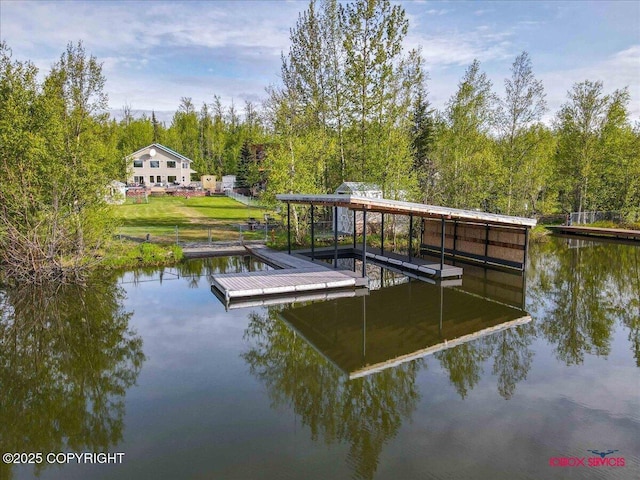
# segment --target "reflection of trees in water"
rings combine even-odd
[[[525,379],[530,369],[533,357],[530,345],[535,335],[534,327],[530,324],[523,324],[435,353],[434,357],[439,361],[442,368],[448,373],[449,379],[462,399],[466,398],[469,392],[475,387],[482,377],[484,362],[493,358],[492,374],[498,377],[498,393],[504,398],[508,400],[514,395],[517,383]]]
[[[517,383],[525,379],[529,371],[533,357],[533,353],[529,347],[535,335],[535,331],[532,324],[528,323],[495,334],[488,338],[494,349],[493,355],[494,361],[492,373],[498,377],[498,391],[501,396],[506,399],[510,399],[514,394]]]
[[[212,275],[217,274],[247,272],[260,271],[266,268],[264,264],[256,258],[249,255],[232,255],[234,256],[210,257],[189,260],[178,265],[178,271],[180,276],[186,279],[190,288],[197,288],[201,277],[205,276],[210,285],[212,282]]]
[[[282,321],[278,319],[279,308],[270,308],[267,315],[252,314],[244,337],[252,342],[251,349],[242,356],[250,366],[251,374],[265,383],[273,407],[286,406],[293,410],[310,430],[313,440],[323,439],[326,443],[346,442],[350,443],[349,462],[354,470],[354,477],[364,479],[373,478],[383,446],[398,433],[403,420],[408,419],[415,408],[420,396],[415,384],[417,372],[423,367],[422,361],[415,361],[368,376],[351,380],[320,355]]]
[[[568,365],[583,363],[584,354],[609,355],[612,332],[618,319],[630,330],[629,338],[633,346],[637,363],[640,338],[640,310],[638,303],[640,295],[639,264],[640,251],[638,247],[619,244],[597,243],[580,248],[570,248],[560,239],[554,239],[546,244],[532,246],[538,251],[533,254],[529,274],[529,286],[527,294],[531,301],[530,307],[539,324],[539,329],[548,341],[556,346],[556,356]]]
[[[25,287],[0,291],[0,434],[0,451],[8,452],[106,451],[122,439],[124,400],[127,389],[135,383],[143,362],[142,340],[130,330],[128,324],[131,314],[122,309],[123,291],[112,283],[93,284],[89,287],[46,285],[37,288]],[[8,478],[12,467],[2,464],[0,468],[0,478]],[[35,467],[38,472],[45,462]]]
[[[634,357],[636,361],[636,365],[640,367],[640,247],[626,249],[627,254],[618,256],[613,260],[619,263],[614,265],[612,275],[617,276],[616,288],[612,292],[613,297],[614,311],[616,315],[629,330],[628,337]]]

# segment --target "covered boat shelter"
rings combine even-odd
[[[315,206],[333,207],[333,243],[334,267],[338,262],[338,208],[343,207],[353,212],[353,250],[362,260],[362,276],[366,276],[366,261],[370,258],[424,272],[439,278],[459,276],[463,273],[460,268],[445,265],[445,258],[483,264],[487,266],[524,270],[526,265],[529,231],[536,223],[535,219],[503,215],[402,201],[341,194],[280,194],[275,197],[286,204],[288,253],[291,254],[291,204],[310,205],[311,255],[313,260],[316,252],[314,228]],[[408,255],[402,256],[385,251],[384,242],[385,218],[388,214],[409,216],[409,234]],[[378,214],[381,218],[380,249],[367,247],[367,215]],[[427,265],[415,258],[415,253],[439,256],[439,265]],[[414,250],[414,223],[419,220],[421,224],[418,251]],[[356,243],[358,229],[362,235],[361,250]],[[357,212],[361,212],[361,230],[356,219]]]

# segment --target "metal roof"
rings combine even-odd
[[[377,184],[362,182],[344,182],[336,189],[335,193],[343,192],[348,190],[354,193],[374,192],[378,192],[382,193],[382,191]]]
[[[281,201],[289,203],[300,203],[342,206],[355,210],[367,210],[375,212],[403,214],[407,215],[412,214],[422,217],[453,219],[463,220],[463,221],[516,226],[521,226],[529,228],[535,226],[537,222],[535,219],[482,212],[480,211],[460,209],[387,199],[371,198],[361,196],[342,194],[277,194],[276,198]]]

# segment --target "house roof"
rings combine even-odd
[[[158,143],[154,143],[144,147],[136,151],[129,155],[131,157],[135,156],[144,150],[154,148],[162,150],[184,161],[193,162],[191,159],[165,146]]]
[[[361,182],[344,182],[336,189],[335,193],[339,193],[347,191],[354,193],[368,192],[371,191],[381,192],[380,188],[377,184]]]

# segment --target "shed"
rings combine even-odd
[[[335,193],[341,195],[350,195],[368,198],[383,198],[383,193],[381,189],[378,185],[372,183],[358,182],[344,182],[336,189]],[[337,211],[338,221],[338,234],[350,234],[353,230],[354,214],[347,207],[338,207]],[[362,212],[355,212],[355,219],[358,232],[361,232],[363,220],[362,217]],[[368,224],[374,224],[379,223],[379,216],[374,215],[369,217]]]
[[[204,190],[215,191],[216,187],[216,176],[214,175],[204,175],[206,176],[201,176],[201,183],[202,187]]]
[[[105,198],[106,202],[112,204],[123,204],[126,199],[126,193],[127,187],[125,183],[120,182],[116,180],[112,180],[107,187],[107,194]]]
[[[236,175],[223,175],[221,181],[221,189],[224,193],[228,190],[232,190],[235,188],[236,180]]]

